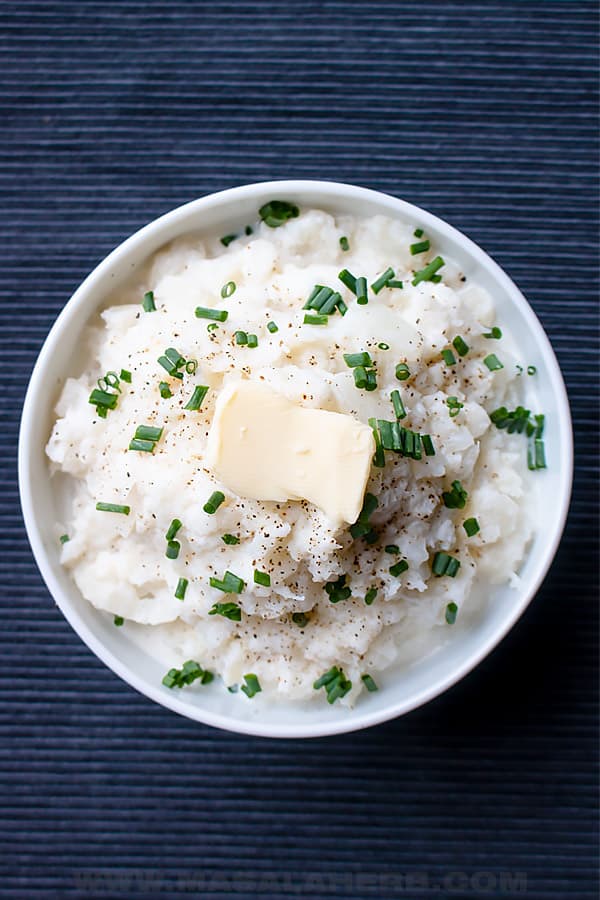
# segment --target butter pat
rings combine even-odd
[[[206,464],[227,488],[242,497],[266,501],[308,500],[321,509],[336,525],[355,522],[360,513],[375,447],[371,429],[348,415],[322,410],[304,408],[291,402],[265,385],[250,381],[239,381],[225,387],[219,395],[207,445]]]

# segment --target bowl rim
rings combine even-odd
[[[18,455],[18,475],[21,506],[27,534],[35,560],[51,596],[75,632],[101,661],[127,683],[149,699],[190,719],[232,732],[262,737],[289,738],[321,737],[359,730],[399,717],[435,698],[461,680],[495,648],[519,619],[538,591],[556,554],[565,525],[571,497],[573,469],[573,444],[571,418],[566,388],[553,348],[537,316],[515,283],[488,254],[458,229],[421,207],[386,193],[356,185],[326,180],[301,179],[254,182],[205,195],[171,210],[148,223],[115,247],[86,277],[59,313],[42,346],[31,374],[24,402],[19,434]],[[28,476],[32,430],[37,404],[45,389],[44,372],[47,360],[56,351],[62,329],[87,301],[89,291],[97,286],[120,260],[168,227],[189,216],[221,204],[266,194],[306,193],[321,192],[324,200],[334,204],[335,200],[352,198],[374,202],[401,217],[411,217],[458,242],[476,264],[489,272],[521,310],[552,375],[559,443],[557,456],[560,460],[559,489],[551,536],[539,558],[528,588],[494,631],[450,672],[443,674],[408,698],[391,703],[382,709],[361,712],[354,706],[351,717],[332,717],[328,723],[293,723],[279,726],[257,720],[235,720],[224,714],[190,706],[173,694],[147,681],[115,655],[83,620],[55,578],[46,553],[40,527],[37,520],[33,487]]]

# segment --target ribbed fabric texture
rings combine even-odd
[[[0,578],[2,601],[0,640],[0,898],[248,897],[385,898],[473,897],[596,898],[597,404],[597,10],[595,2],[336,0],[293,2],[121,2],[5,2],[0,7],[0,299],[1,387]],[[289,177],[335,178],[381,189],[424,206],[465,231],[503,266],[527,295],[552,340],[568,384],[575,426],[576,470],[574,497],[564,541],[544,586],[516,629],[480,668],[449,693],[403,719],[351,736],[303,742],[248,739],[202,727],[159,708],[122,683],[89,652],[58,613],[33,563],[20,516],[16,477],[17,429],[27,378],[56,314],[82,279],[107,252],[138,227],[178,204],[208,192],[249,181]]]

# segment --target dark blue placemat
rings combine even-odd
[[[596,149],[597,10],[595,2],[327,0],[320,2],[39,2],[21,0],[0,5],[0,212],[1,472],[0,583],[2,587],[0,750],[0,896],[10,898],[249,897],[472,897],[591,898],[596,896],[596,655],[597,551],[596,282],[597,208]],[[91,655],[57,612],[34,566],[20,518],[15,471],[17,427],[28,374],[50,325],[77,284],[114,245],[156,215],[201,194],[248,181],[286,177],[334,178],[379,188],[425,206],[465,231],[503,265],[528,296],[553,341],[568,384],[576,430],[576,490],[565,538],[547,581],[517,629],[476,672],[446,695],[404,718],[356,735],[304,742],[272,742],[221,733],[179,718],[134,693]]]

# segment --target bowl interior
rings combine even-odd
[[[19,452],[19,476],[23,511],[32,548],[45,581],[68,621],[95,653],[119,675],[153,700],[199,721],[242,732],[273,736],[306,736],[330,734],[364,727],[408,711],[441,692],[465,674],[498,642],[522,612],[542,581],[560,540],[569,501],[572,470],[571,426],[565,389],[553,351],[535,315],[513,283],[483,251],[450,226],[430,214],[395,198],[357,187],[325,182],[274,182],[237,188],[194,201],[150,224],[121,245],[94,270],[62,311],[40,354],[30,382],[23,413]],[[260,695],[251,700],[225,692],[220,684],[171,692],[160,684],[164,668],[133,644],[124,629],[115,629],[108,616],[95,610],[79,593],[68,573],[61,567],[54,527],[59,508],[58,483],[50,479],[44,449],[54,420],[53,407],[73,363],[83,330],[91,317],[105,305],[110,294],[163,245],[190,232],[227,233],[256,218],[258,207],[274,198],[291,200],[302,206],[363,216],[384,214],[424,226],[444,252],[460,264],[467,277],[475,279],[493,295],[499,321],[510,331],[525,363],[537,366],[537,376],[526,379],[527,400],[533,410],[546,412],[547,470],[532,475],[536,480],[536,515],[540,525],[520,572],[519,589],[504,586],[488,591],[480,611],[466,609],[452,629],[444,630],[445,644],[423,658],[415,646],[408,654],[413,660],[387,670],[378,679],[380,692],[362,696],[353,711],[318,703],[270,704]]]

